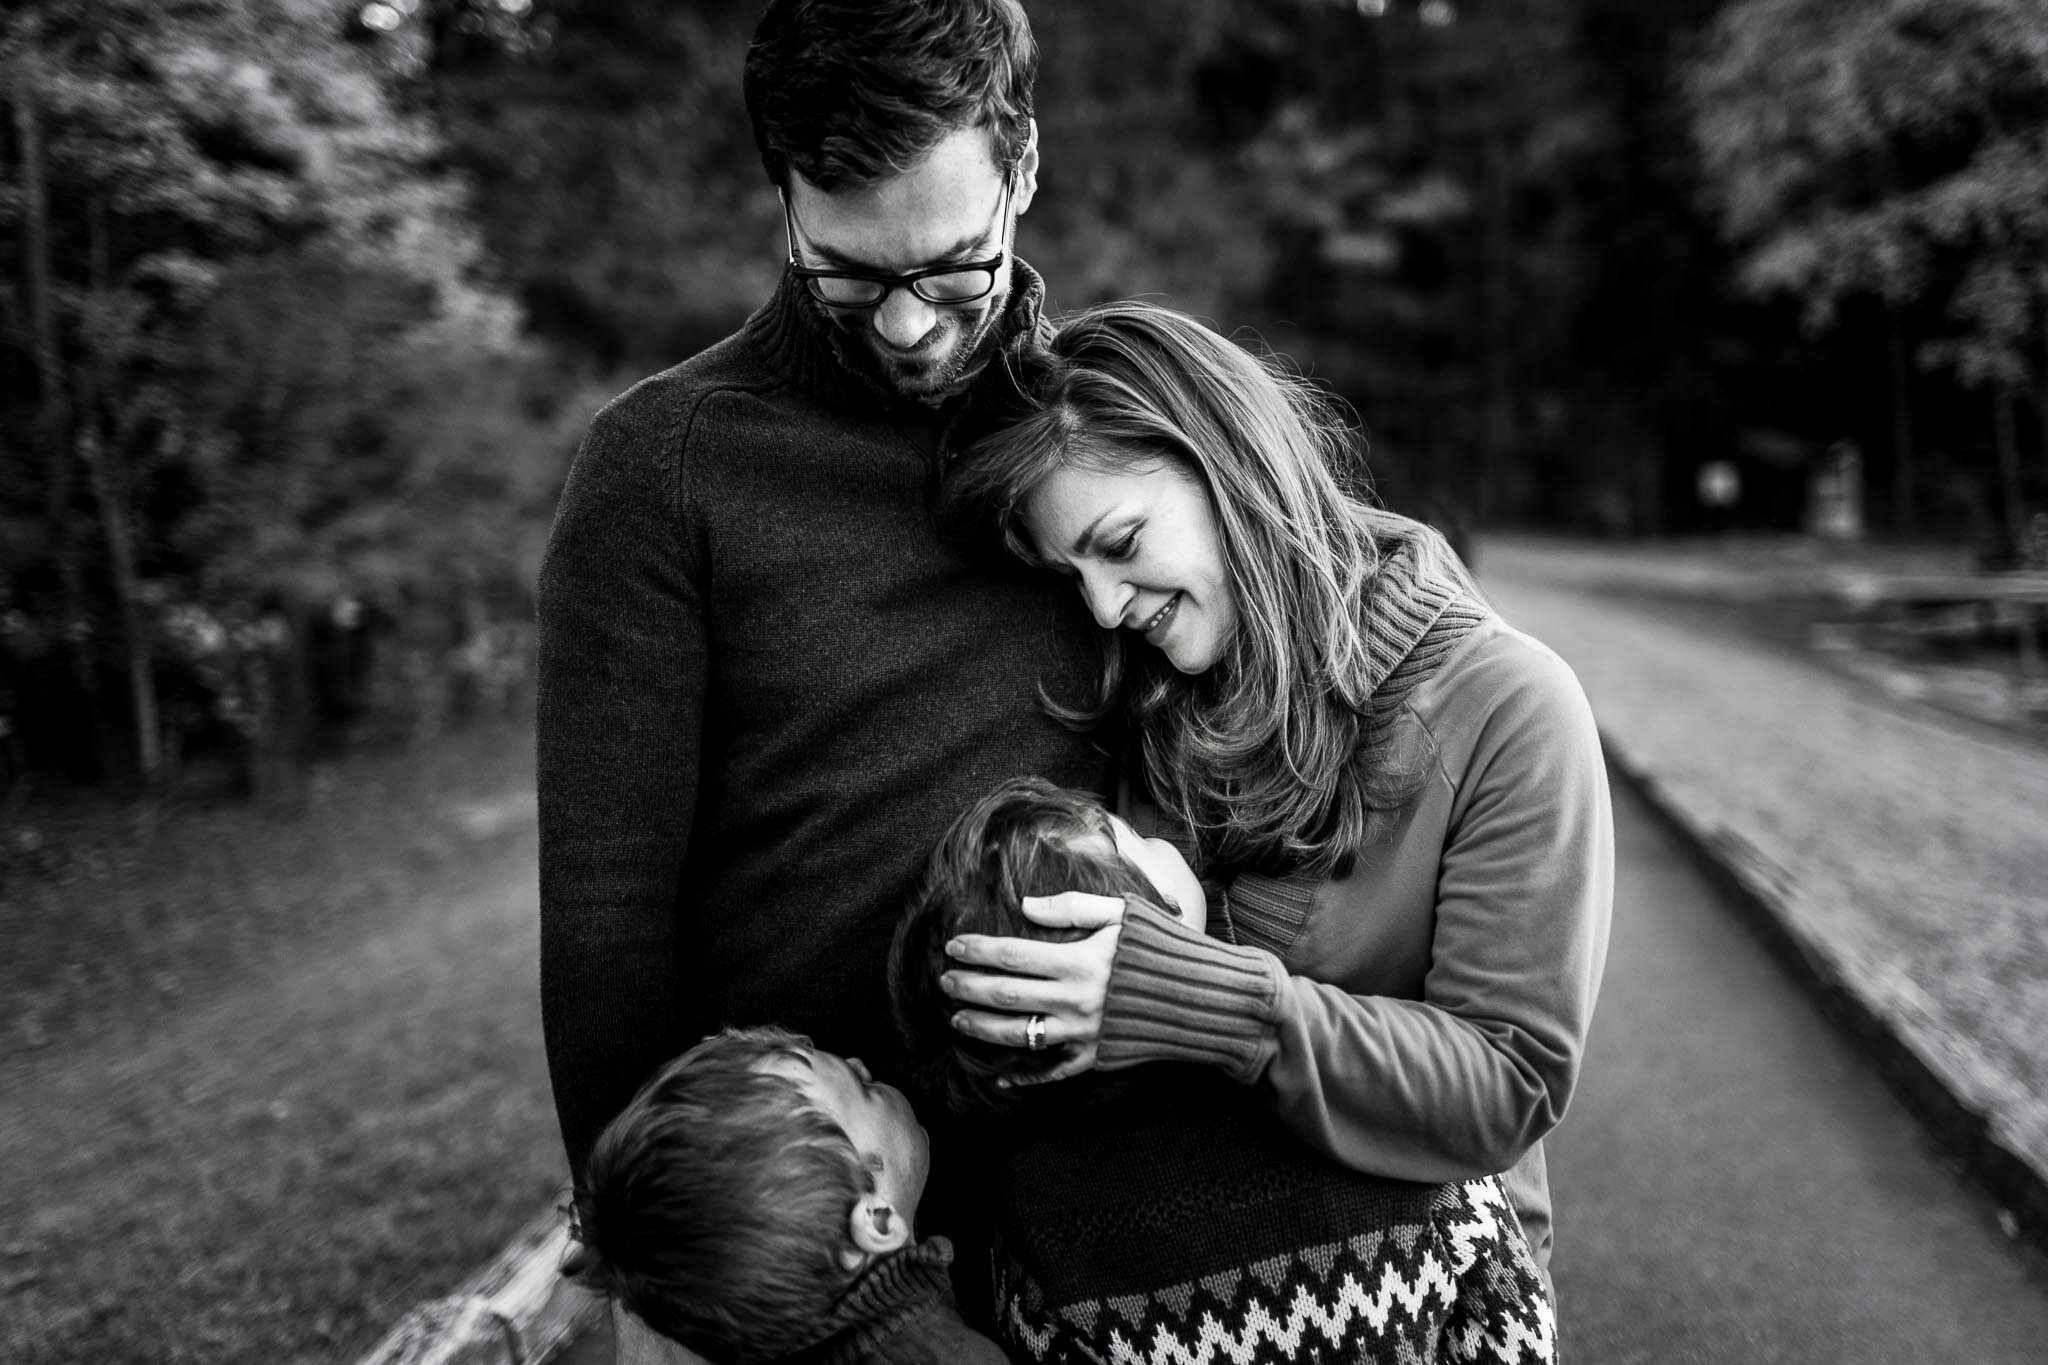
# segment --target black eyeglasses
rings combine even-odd
[[[879,306],[895,288],[908,288],[917,298],[934,305],[964,304],[983,298],[994,290],[999,272],[1008,257],[1004,248],[988,259],[939,265],[898,275],[876,272],[820,269],[803,266],[797,259],[793,212],[785,195],[783,201],[790,270],[818,301],[835,308],[864,309]],[[998,205],[997,226],[999,233],[1006,221],[1011,185],[1006,175]]]

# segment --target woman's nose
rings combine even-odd
[[[1090,611],[1098,625],[1106,629],[1114,629],[1121,624],[1130,589],[1122,583],[1110,578],[1085,574],[1081,580],[1081,589]]]
[[[879,335],[896,349],[909,349],[924,337],[936,323],[938,311],[907,288],[895,288],[875,309],[874,325]]]

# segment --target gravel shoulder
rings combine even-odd
[[[1562,654],[1585,686],[1613,758],[1648,785],[1780,919],[1799,950],[1878,1018],[1985,1128],[1992,1140],[2048,1185],[2048,1178],[2048,889],[2048,751],[2021,714],[2009,728],[1929,704],[1925,679],[1901,678],[1868,655],[1807,647],[1796,620],[1832,598],[1847,602],[1874,575],[1929,571],[1940,552],[1827,551],[1805,542],[1717,542],[1654,546],[1598,545],[1511,537],[1487,540],[1480,552],[1481,579],[1506,617]]]

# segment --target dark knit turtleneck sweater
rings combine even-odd
[[[573,1167],[653,1068],[722,1024],[780,1023],[889,1072],[898,1050],[885,997],[885,953],[895,919],[930,846],[956,813],[1003,778],[1031,772],[1066,785],[1109,791],[1112,767],[1089,743],[1046,718],[1036,695],[1041,681],[1078,688],[1091,676],[1094,628],[1071,588],[990,552],[979,556],[941,542],[927,506],[958,401],[936,409],[898,401],[839,361],[826,325],[797,282],[790,281],[732,337],[619,397],[594,419],[565,487],[541,574],[538,722],[543,1020],[558,1113]],[[997,340],[1018,345],[1037,333],[1043,285],[1021,261]]]
[[[823,1325],[817,1343],[785,1358],[779,1365],[965,1365],[1003,1365],[1003,1355],[991,1340],[965,1326],[954,1301],[948,1273],[954,1254],[946,1238],[934,1237],[879,1260],[862,1272]]]

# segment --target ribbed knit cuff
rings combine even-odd
[[[1271,1055],[1272,1022],[1283,973],[1276,959],[1260,950],[1222,943],[1140,903],[1132,902],[1125,916],[1110,977],[1097,1061],[1105,1070],[1150,1061],[1182,1061],[1214,1066],[1243,1084],[1256,1080]]]

